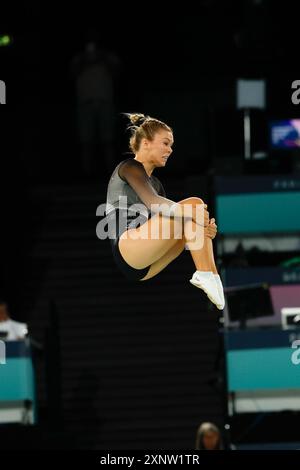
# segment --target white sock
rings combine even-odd
[[[211,301],[213,303],[220,309],[222,306],[222,300],[219,294],[218,285],[215,279],[214,275],[211,271],[205,272],[207,271],[197,271],[193,275],[192,279],[190,279],[190,282],[197,287],[202,289],[206,294]]]
[[[213,271],[202,271],[196,270],[198,271],[195,271],[194,275],[197,274],[202,277],[204,278],[207,277],[205,278],[210,278],[213,273],[211,272]]]
[[[214,277],[217,284],[219,296],[221,300],[221,302],[220,307],[224,308],[225,304],[225,300],[223,287],[221,279],[219,275],[218,274],[214,274]]]

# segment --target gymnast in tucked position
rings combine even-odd
[[[203,290],[210,300],[221,311],[225,305],[223,286],[215,265],[212,242],[218,232],[214,218],[210,219],[206,204],[198,197],[189,197],[178,202],[168,199],[162,184],[152,172],[157,168],[165,167],[172,153],[173,140],[173,131],[168,125],[157,119],[141,114],[126,114],[130,121],[128,128],[131,133],[129,146],[133,156],[122,161],[115,168],[108,183],[106,205],[106,216],[114,259],[120,269],[127,278],[137,281],[145,281],[155,276],[181,254],[185,248],[189,250],[195,266],[195,271],[190,280],[193,285]]]

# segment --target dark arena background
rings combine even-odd
[[[101,3],[43,7],[31,1],[0,10],[0,101],[1,176],[0,311],[28,329],[28,335],[9,340],[6,317],[0,317],[0,450],[73,450],[116,451],[157,449],[174,454],[184,449],[198,453],[200,424],[210,422],[219,433],[222,450],[300,449],[300,353],[300,114],[299,19],[295,3],[266,0],[217,1],[203,0],[192,5],[180,4],[180,10],[147,3],[104,9]],[[129,156],[126,112],[144,113],[167,123],[174,131],[174,150],[165,168],[154,170],[171,200],[178,201],[193,195],[204,200],[219,229],[213,243],[215,257],[225,290],[226,308],[221,312],[189,280],[195,268],[187,250],[151,280],[142,283],[127,280],[114,262],[109,239],[100,240],[95,231],[102,217],[95,212],[105,201],[109,178],[116,165]],[[88,90],[81,81],[85,51],[96,51],[100,74],[92,78]],[[105,108],[91,115],[78,98],[86,93],[91,102],[98,89]]]

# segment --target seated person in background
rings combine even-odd
[[[215,424],[208,422],[203,422],[199,427],[197,431],[196,442],[196,450],[224,450],[222,440],[221,433],[219,429]]]
[[[24,323],[18,322],[11,319],[8,311],[8,307],[5,301],[0,299],[0,340],[5,340],[10,341],[21,340],[25,338],[28,332],[27,325]]]

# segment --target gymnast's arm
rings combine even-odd
[[[156,190],[154,189],[142,163],[132,158],[125,161],[119,168],[119,176],[131,186],[148,209],[153,213],[160,213],[167,216],[182,217],[183,213],[182,206],[179,204],[158,194]]]
[[[195,207],[191,209],[190,213],[183,212],[184,208],[183,205],[177,203],[165,197],[159,195],[153,187],[142,163],[141,163],[134,159],[127,159],[119,168],[119,176],[131,186],[148,209],[154,213],[160,213],[163,215],[171,217],[181,218],[185,215],[186,218],[196,219]],[[208,214],[206,211],[205,218],[206,226],[208,222]]]

